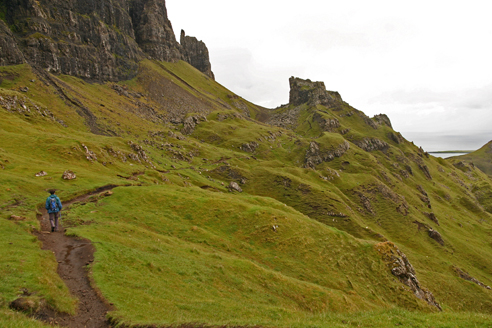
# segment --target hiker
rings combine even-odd
[[[62,208],[62,205],[60,200],[57,195],[55,195],[56,190],[51,189],[53,190],[49,190],[49,191],[51,195],[47,198],[46,202],[45,207],[49,214],[49,218],[51,226],[51,232],[59,231],[58,230],[58,220],[60,216],[60,212]]]

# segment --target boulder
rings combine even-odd
[[[76,179],[76,175],[73,171],[67,170],[63,173],[62,178],[65,180],[69,180]]]
[[[42,177],[47,175],[47,172],[43,171],[41,171],[37,173],[34,175],[37,177]]]
[[[235,182],[231,182],[228,187],[229,191],[236,191],[241,193],[243,191],[239,185]]]

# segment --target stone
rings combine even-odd
[[[48,172],[42,171],[39,172],[34,175],[37,177],[41,177],[49,175],[46,173]]]
[[[17,221],[21,221],[26,220],[26,217],[18,216],[14,215],[11,215],[10,218],[10,220]]]
[[[241,192],[239,193],[243,192],[243,191],[239,185],[235,182],[231,182],[228,187],[228,188],[231,192],[234,191]]]
[[[429,237],[433,239],[439,243],[439,244],[443,246],[444,245],[444,241],[440,233],[437,231],[431,228],[429,228],[428,233]]]
[[[65,180],[69,180],[76,179],[76,175],[73,171],[67,170],[63,173],[62,178]]]

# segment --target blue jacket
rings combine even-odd
[[[62,209],[62,205],[60,199],[55,195],[51,195],[47,198],[46,202],[45,207],[48,211],[48,213],[51,213],[58,212]],[[57,205],[57,210],[53,211],[50,206],[50,200],[55,197]]]

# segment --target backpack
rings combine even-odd
[[[51,198],[50,197],[50,201],[49,206],[51,211],[58,212],[58,206],[57,201],[55,197]]]

